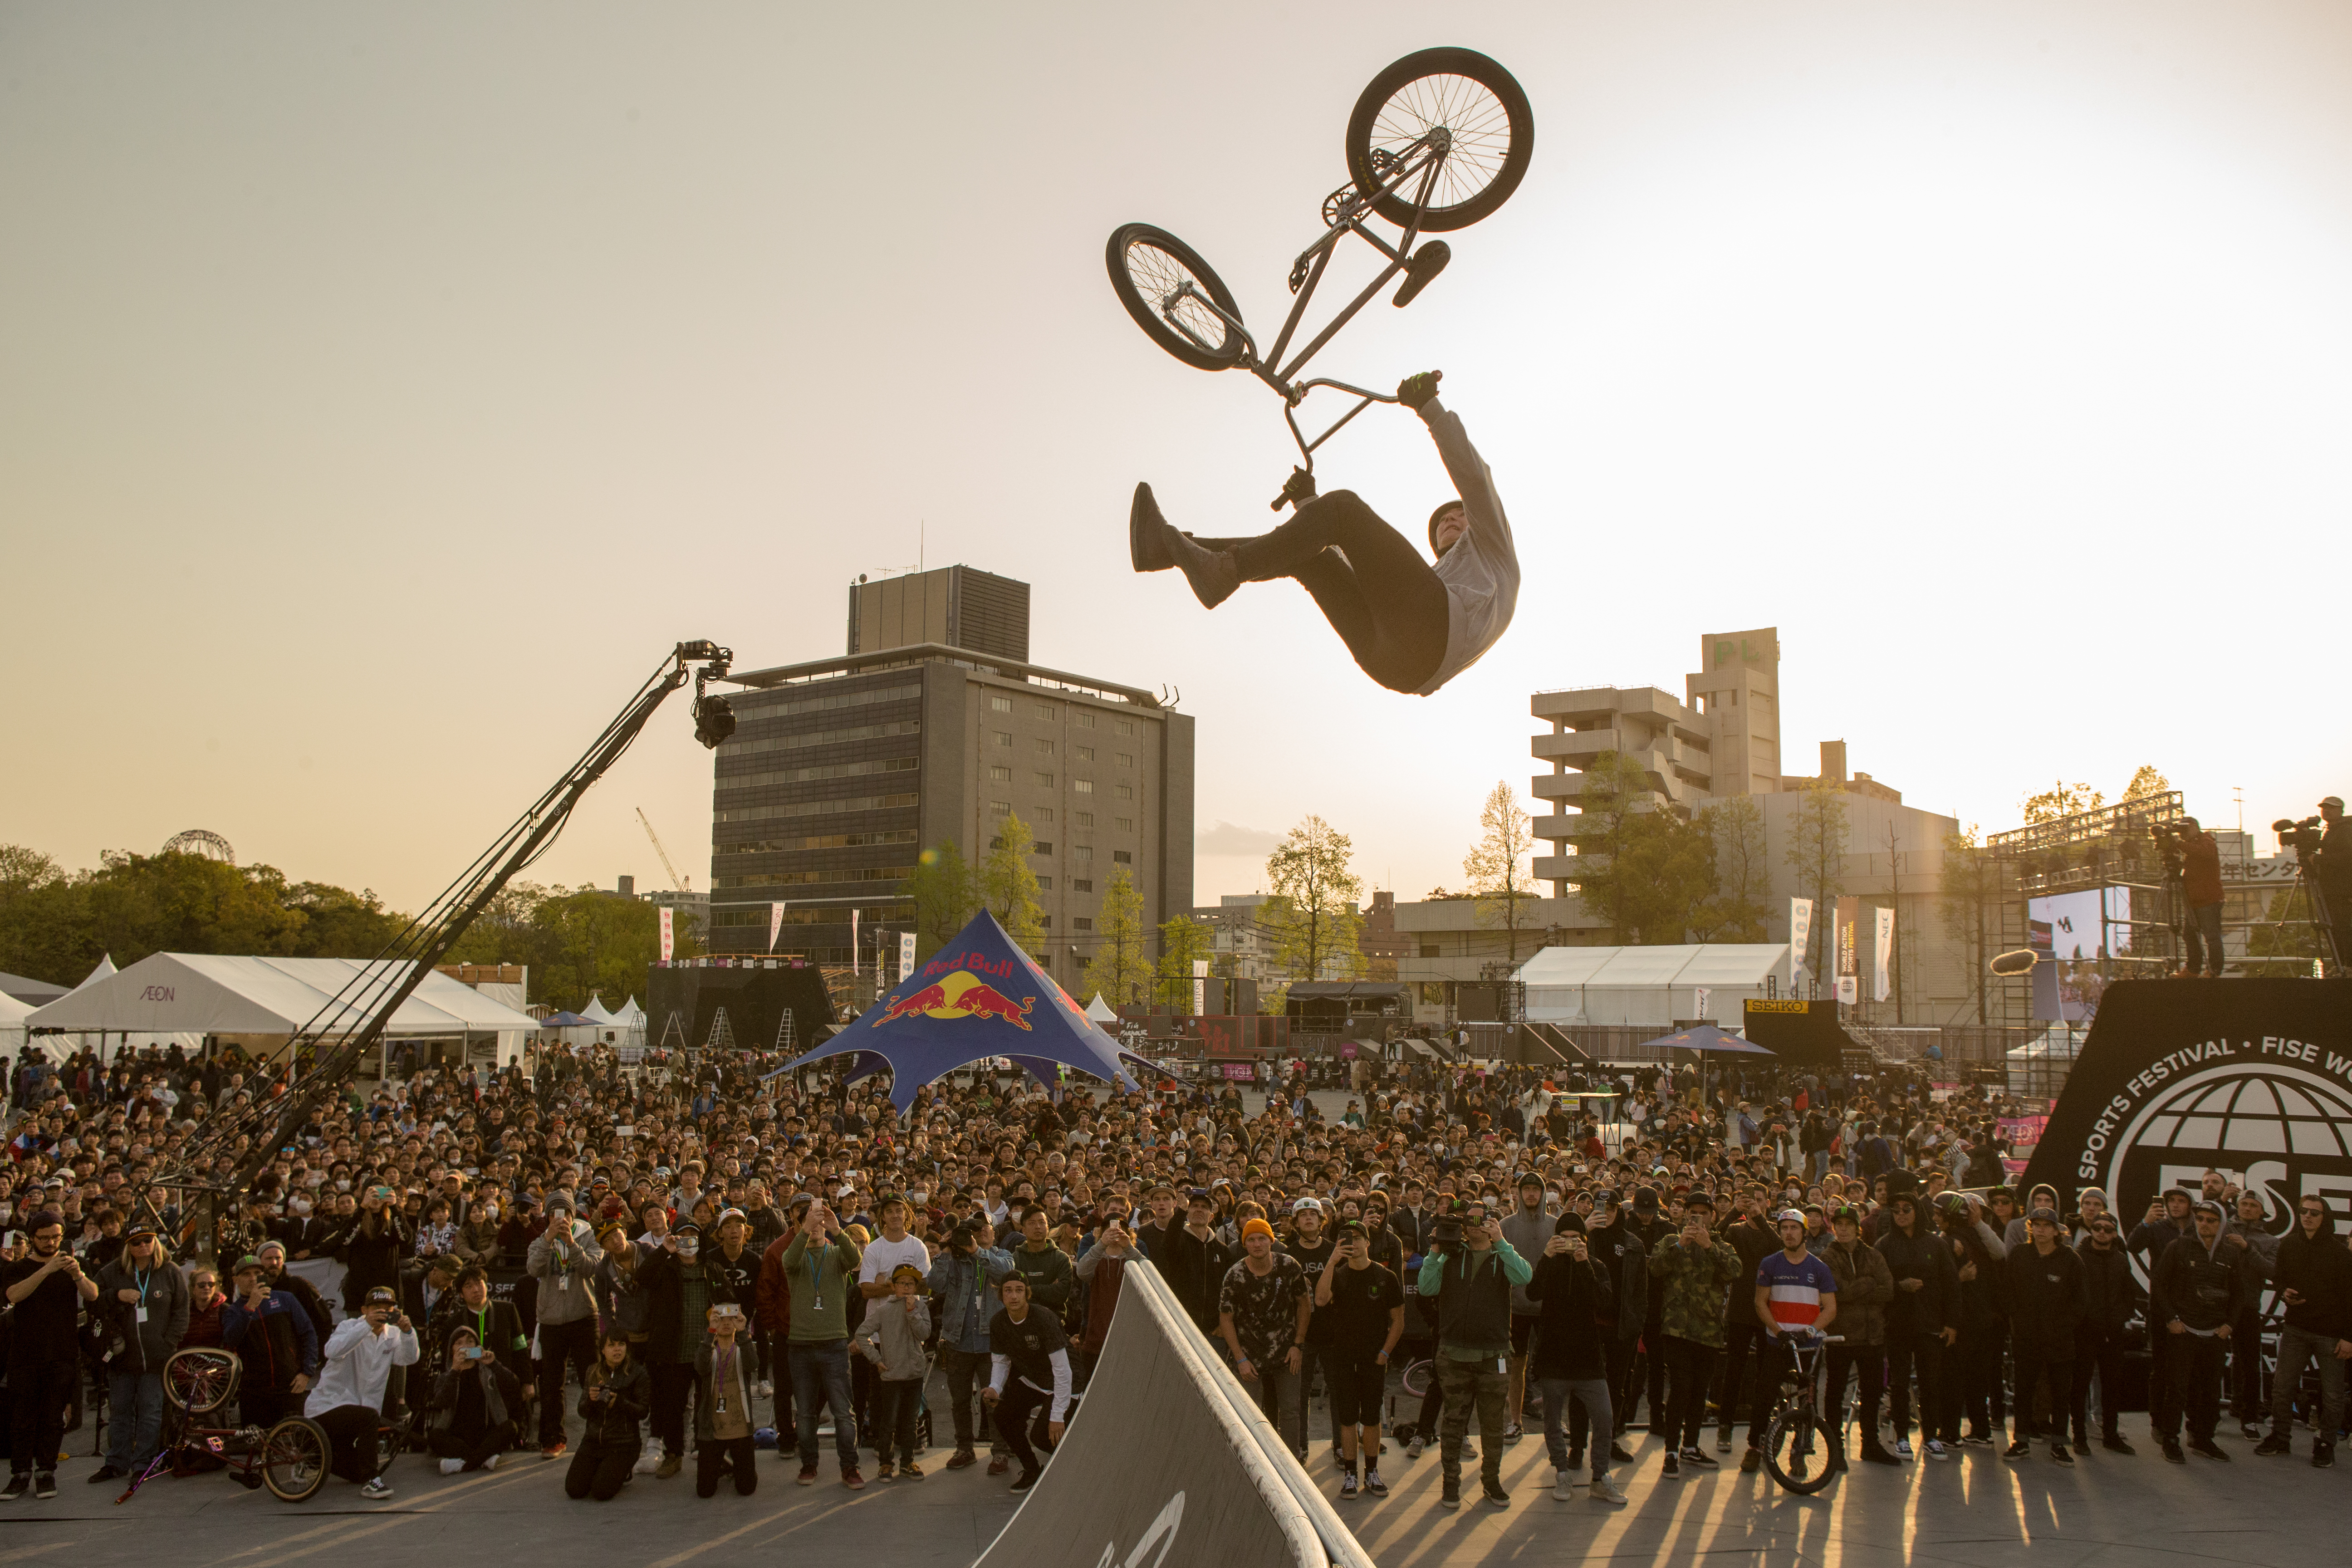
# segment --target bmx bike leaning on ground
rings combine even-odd
[[[284,1502],[306,1502],[324,1486],[332,1466],[332,1442],[322,1426],[299,1415],[289,1415],[268,1426],[220,1425],[219,1414],[235,1395],[242,1371],[239,1357],[217,1348],[184,1349],[171,1356],[164,1372],[165,1419],[162,1441],[155,1459],[131,1478],[115,1502],[127,1503],[144,1484],[160,1475],[185,1476],[214,1468],[226,1469],[248,1489],[267,1489]],[[398,1429],[387,1423],[379,1427],[379,1474],[398,1448]]]
[[[1447,266],[1451,247],[1421,236],[1466,227],[1495,212],[1520,184],[1532,153],[1532,114],[1525,93],[1500,64],[1471,49],[1443,47],[1418,51],[1390,65],[1363,90],[1349,120],[1345,151],[1349,180],[1323,201],[1324,235],[1297,255],[1287,279],[1294,302],[1270,349],[1260,351],[1230,289],[1191,246],[1155,226],[1132,222],[1112,232],[1106,253],[1109,276],[1123,305],[1149,337],[1181,362],[1205,370],[1247,369],[1278,394],[1303,460],[1272,509],[1312,498],[1314,451],[1372,403],[1395,403],[1395,396],[1322,377],[1299,379],[1302,369],[1377,293],[1402,273],[1392,304],[1405,307]],[[1381,273],[1286,362],[1293,338],[1341,239],[1352,233],[1387,258]],[[1311,440],[1301,428],[1296,410],[1318,387],[1350,395],[1358,401]],[[1403,231],[1393,242],[1370,225],[1376,217]]]

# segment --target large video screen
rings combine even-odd
[[[2107,886],[2028,900],[2029,941],[2043,960],[2034,970],[2036,1016],[2045,1021],[2083,1022],[2094,1017],[2106,979],[2100,970],[2103,959],[2130,955],[2132,949],[2130,888]]]

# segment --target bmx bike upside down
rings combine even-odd
[[[165,1425],[157,1456],[144,1469],[131,1476],[115,1503],[128,1502],[146,1482],[163,1473],[184,1477],[209,1468],[226,1468],[248,1489],[267,1489],[284,1502],[306,1502],[324,1486],[332,1467],[332,1442],[324,1427],[299,1414],[287,1416],[268,1426],[220,1425],[218,1414],[236,1393],[242,1367],[238,1356],[225,1350],[192,1347],[173,1354],[164,1372]],[[379,1473],[397,1447],[397,1429],[387,1425],[379,1427]]]
[[[1374,296],[1402,273],[1392,304],[1401,309],[1419,295],[1450,262],[1451,249],[1442,239],[1418,243],[1423,235],[1460,229],[1494,213],[1518,186],[1532,155],[1532,111],[1519,85],[1498,63],[1473,50],[1444,47],[1415,52],[1390,65],[1362,91],[1349,120],[1345,152],[1349,182],[1324,199],[1325,233],[1297,256],[1287,281],[1295,300],[1272,346],[1261,352],[1228,288],[1197,252],[1173,235],[1149,224],[1129,223],[1112,232],[1106,255],[1112,285],[1129,313],[1152,340],[1181,363],[1204,370],[1246,369],[1278,394],[1302,462],[1272,508],[1312,498],[1314,452],[1369,405],[1397,401],[1395,396],[1320,376],[1300,379],[1302,369]],[[1291,342],[1341,239],[1352,233],[1387,258],[1378,275],[1294,354]],[[1358,401],[1311,439],[1300,426],[1296,410],[1318,387],[1350,395]],[[1393,242],[1370,226],[1376,217],[1403,231]]]

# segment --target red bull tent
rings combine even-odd
[[[893,1072],[892,1101],[903,1117],[920,1086],[974,1061],[1003,1056],[1050,1088],[1065,1066],[1129,1089],[1141,1087],[1124,1063],[1158,1072],[1146,1059],[1127,1051],[1049,976],[1015,945],[992,915],[983,910],[909,977],[820,1047],[777,1069],[780,1074],[846,1056],[852,1082],[887,1068]]]

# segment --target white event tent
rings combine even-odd
[[[375,965],[373,961],[168,953],[155,953],[32,1012],[25,1022],[34,1027],[84,1033],[176,1034],[200,1041],[205,1036],[241,1037],[252,1045],[286,1037],[312,1022],[336,995]],[[388,1040],[463,1040],[470,1046],[493,1045],[501,1067],[517,1059],[535,1021],[446,974],[433,971],[394,1012],[384,1032]],[[364,1021],[365,1012],[349,1007],[342,1015],[319,1021],[320,1032],[331,1037],[355,1029]]]
[[[1650,946],[1548,946],[1520,966],[1517,975],[1525,984],[1525,1017],[1533,1024],[1654,1026],[1663,1033],[1676,1023],[1699,1018],[1698,990],[1708,991],[1705,1017],[1735,1029],[1741,1024],[1743,1001],[1790,994],[1792,968],[1790,944],[1712,943]]]

